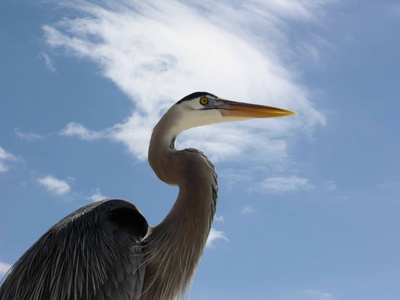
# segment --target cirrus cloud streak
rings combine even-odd
[[[288,157],[288,149],[296,133],[303,133],[325,123],[325,117],[310,101],[307,89],[299,83],[293,71],[283,60],[294,55],[288,51],[287,29],[291,21],[317,23],[319,14],[327,0],[316,3],[312,1],[254,1],[220,2],[209,9],[208,2],[152,1],[124,1],[99,5],[81,1],[74,2],[74,8],[83,15],[72,19],[64,18],[56,24],[43,26],[46,42],[52,50],[60,50],[65,54],[90,60],[100,68],[102,75],[115,83],[131,100],[135,109],[127,120],[98,132],[87,129],[83,124],[71,123],[62,131],[63,135],[80,137],[85,140],[105,138],[125,144],[133,156],[140,160],[146,159],[148,143],[153,126],[170,105],[188,93],[199,90],[206,90],[228,99],[272,105],[298,111],[298,116],[282,119],[272,119],[263,122],[255,121],[238,125],[232,124],[217,125],[211,130],[195,129],[180,139],[181,145],[197,146],[213,159],[223,161],[244,155],[258,162],[265,161],[267,157],[278,164],[286,164]]]

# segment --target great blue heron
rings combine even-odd
[[[150,164],[157,176],[166,183],[179,186],[179,195],[169,214],[158,226],[153,227],[148,224],[136,206],[124,200],[105,200],[89,204],[75,211],[50,228],[14,265],[0,288],[0,299],[26,300],[129,299],[151,300],[184,298],[207,241],[216,208],[217,196],[217,176],[213,165],[202,152],[194,149],[175,150],[175,140],[182,131],[193,127],[222,122],[241,121],[253,118],[283,117],[296,114],[287,110],[271,107],[227,101],[205,92],[196,92],[185,97],[170,108],[155,127],[151,137],[148,155]]]

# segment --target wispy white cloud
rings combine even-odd
[[[310,300],[334,300],[335,298],[333,294],[319,291],[315,290],[300,290],[297,295],[302,297],[299,299]]]
[[[75,136],[83,140],[93,140],[101,138],[105,136],[106,135],[87,129],[82,125],[74,122],[70,122],[60,133],[61,135],[68,136]]]
[[[309,179],[296,176],[291,176],[289,177],[276,177],[268,178],[263,181],[259,184],[259,188],[264,191],[273,193],[296,192],[302,190],[309,190],[315,187],[310,183],[309,184]]]
[[[243,208],[242,211],[243,214],[250,214],[255,212],[255,209],[251,206],[247,206]]]
[[[15,128],[14,131],[15,133],[19,138],[27,141],[42,140],[44,139],[44,137],[38,134],[32,133],[25,133],[21,132],[19,128]]]
[[[48,70],[54,73],[56,71],[56,67],[55,69],[52,59],[45,53],[43,52],[39,54],[39,57],[43,59],[47,68],[48,68]]]
[[[214,221],[222,223],[224,223],[224,221],[225,221],[223,216],[221,214],[220,216],[216,216],[214,217]]]
[[[1,279],[7,272],[12,266],[12,265],[5,263],[0,261],[0,282],[1,280]]]
[[[328,3],[330,1],[322,1],[302,0],[298,1],[288,0],[272,0],[268,1],[258,0],[256,1],[251,1],[251,2],[259,4],[260,6],[268,8],[268,11],[282,17],[289,18],[301,21],[316,21],[316,17],[321,13],[320,9],[322,4]]]
[[[215,230],[214,228],[211,228],[211,230],[207,240],[206,247],[210,248],[211,247],[215,247],[215,243],[219,240],[226,242],[228,242],[229,241],[224,232],[222,231]]]
[[[108,197],[102,194],[99,188],[96,188],[95,192],[90,196],[90,198],[93,202],[103,200],[108,198]]]
[[[288,52],[290,40],[286,36],[289,22],[294,19],[298,22],[317,22],[319,13],[327,1],[257,1],[213,2],[211,11],[208,1],[181,2],[177,1],[134,1],[118,3],[110,2],[103,7],[81,1],[74,3],[74,8],[85,13],[85,17],[69,19],[65,18],[54,26],[44,26],[45,38],[51,48],[64,49],[66,54],[88,59],[99,66],[104,76],[114,82],[134,102],[135,110],[126,121],[100,132],[92,131],[77,123],[69,123],[62,134],[89,140],[107,138],[124,143],[135,157],[144,160],[147,156],[147,148],[152,128],[161,115],[172,103],[191,92],[199,90],[206,90],[225,98],[273,105],[298,111],[298,116],[282,119],[273,119],[242,124],[238,127],[234,124],[215,126],[212,131],[197,129],[181,138],[181,145],[198,146],[214,159],[219,160],[245,155],[256,160],[264,160],[269,156],[274,161],[284,163],[288,155],[288,145],[295,133],[304,132],[324,123],[326,119],[314,106],[308,97],[307,89],[298,82],[292,71],[282,62],[294,54]]]
[[[1,146],[0,148],[0,173],[3,172],[7,172],[9,169],[6,162],[8,161],[8,162],[17,160],[17,158],[12,154],[8,152],[4,149]]]
[[[68,193],[71,189],[70,185],[65,181],[56,178],[50,175],[45,177],[38,179],[38,182],[44,186],[45,186],[47,190],[58,195],[64,195]]]

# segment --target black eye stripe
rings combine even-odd
[[[215,98],[217,98],[218,97],[210,93],[206,92],[195,92],[183,98],[179,101],[177,103],[178,105],[183,102],[185,101],[189,101],[202,96],[209,96]]]

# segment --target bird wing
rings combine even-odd
[[[138,300],[142,292],[145,268],[142,254],[143,248],[142,241],[148,230],[147,222],[135,205],[123,200],[113,199],[92,203],[77,210],[60,221],[39,239],[15,264],[0,288],[0,299],[52,300],[109,299],[118,300],[127,299]]]

